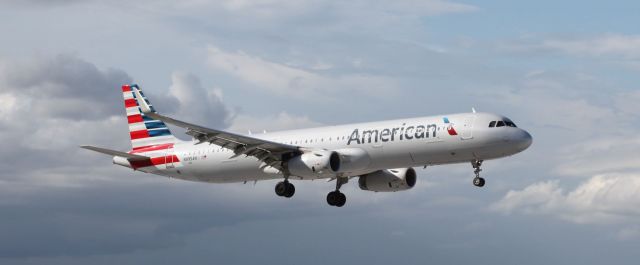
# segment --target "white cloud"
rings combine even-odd
[[[354,74],[335,76],[322,75],[314,72],[269,61],[256,56],[249,55],[242,51],[228,52],[214,46],[208,46],[208,63],[213,69],[236,77],[258,88],[281,95],[310,98],[328,98],[338,96],[340,92],[349,91],[359,91],[368,96],[383,96],[391,93],[396,87],[395,81],[390,78],[365,74]]]
[[[619,94],[614,97],[614,103],[616,108],[620,114],[630,116],[629,118],[640,118],[640,113],[638,110],[638,102],[640,102],[640,91],[633,91],[631,92]]]
[[[307,90],[311,86],[320,82],[321,77],[306,71],[267,61],[260,58],[248,55],[241,51],[233,53],[224,51],[211,45],[208,50],[208,61],[210,66],[217,70],[220,70],[238,77],[260,87],[269,89],[274,92],[279,93],[285,93],[291,91],[304,94],[308,92],[298,90]]]
[[[313,10],[313,7],[320,5],[323,1],[311,0],[305,0],[299,1],[293,0],[226,0],[220,1],[220,5],[228,11],[233,12],[247,13],[255,16],[268,17],[275,17],[281,15],[299,15]]]
[[[12,94],[7,94],[9,93],[1,94],[0,92],[0,124],[1,126],[3,121],[5,122],[9,120],[9,117],[13,115],[13,113],[17,108],[18,99]]]
[[[619,119],[611,108],[596,105],[589,101],[587,97],[564,97],[559,95],[560,91],[570,90],[571,88],[564,84],[547,80],[526,80],[522,86],[523,90],[515,91],[506,91],[489,100],[492,101],[498,101],[502,104],[506,104],[517,107],[518,110],[528,115],[527,121],[541,127],[549,126],[573,131],[594,132],[593,129],[615,125]]]
[[[558,164],[553,171],[558,174],[568,176],[586,176],[615,171],[640,171],[640,165],[640,137],[624,133],[622,134],[610,134],[609,137],[602,137],[562,147],[558,151]]]
[[[580,39],[552,39],[546,40],[541,43],[541,47],[546,49],[557,50],[566,53],[575,55],[601,57],[612,57],[628,59],[640,59],[640,36],[626,35],[607,35],[590,38]]]
[[[639,116],[634,108],[634,100],[640,97],[640,93],[634,91],[628,92],[611,91],[602,86],[610,85],[601,78],[580,72],[572,73],[535,69],[527,72],[522,77],[511,84],[503,87],[494,87],[487,88],[490,92],[482,91],[477,94],[495,106],[508,106],[509,110],[523,116],[525,121],[540,128],[560,128],[564,132],[572,135],[572,139],[596,141],[605,136],[601,133],[608,128],[615,128],[611,133],[625,137],[634,137],[628,133],[636,126]]]
[[[511,190],[499,201],[492,205],[491,209],[508,214],[516,213],[550,215],[576,223],[595,224],[637,223],[640,219],[640,175],[634,174],[611,173],[604,175],[597,175],[582,183],[572,191],[566,191],[561,188],[558,181],[550,181],[535,183],[521,190]]]
[[[467,4],[458,3],[445,0],[428,0],[424,1],[418,0],[404,0],[402,1],[375,1],[373,6],[377,8],[388,12],[411,13],[428,16],[452,13],[463,13],[477,11],[477,7]],[[369,5],[371,1],[358,1],[364,6]]]
[[[354,13],[363,12],[367,13],[376,12],[381,14],[388,13],[402,15],[430,16],[454,13],[463,13],[477,11],[477,7],[471,5],[445,0],[410,0],[388,1],[367,1],[363,0],[349,1],[290,0],[225,0],[217,1],[195,0],[185,1],[146,1],[157,9],[184,11],[194,12],[223,10],[228,13],[243,16],[261,19],[278,19],[314,15],[319,10],[336,13],[332,15],[355,15]],[[374,20],[375,16],[367,19]]]
[[[533,38],[529,38],[516,42],[512,42],[502,46],[507,50],[521,52],[556,52],[575,56],[579,56],[628,60],[636,60],[640,59],[640,35],[606,34],[608,35],[602,35],[590,37],[558,38],[549,37],[540,39]]]

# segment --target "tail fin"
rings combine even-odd
[[[144,149],[158,145],[171,144],[178,142],[179,140],[172,135],[165,123],[159,120],[154,120],[144,115],[136,99],[135,93],[133,93],[132,88],[139,90],[143,98],[147,103],[153,112],[155,112],[151,105],[137,85],[133,84],[129,85],[123,85],[122,89],[132,145],[133,151]]]

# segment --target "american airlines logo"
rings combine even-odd
[[[375,129],[363,130],[361,134],[359,129],[355,129],[352,133],[348,141],[347,145],[349,145],[353,142],[359,144],[385,142],[396,141],[396,139],[403,140],[421,139],[436,138],[437,128],[437,124],[410,126],[407,127],[404,122],[401,127],[380,129],[382,130]],[[443,121],[446,126],[446,129],[449,135],[453,136],[458,135],[457,131],[453,128],[454,124],[450,122],[447,117],[443,117]]]
[[[350,145],[353,141],[357,144],[384,142],[392,142],[398,140],[406,140],[432,138],[436,138],[437,124],[411,126],[407,126],[403,123],[401,127],[392,128],[363,130],[355,129],[350,136],[347,145]]]

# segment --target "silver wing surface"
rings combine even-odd
[[[243,155],[254,157],[263,163],[261,168],[270,167],[275,168],[285,173],[282,162],[295,155],[301,153],[300,147],[247,136],[201,126],[174,119],[173,118],[161,115],[152,110],[143,98],[138,89],[134,87],[134,93],[143,113],[151,118],[159,120],[186,129],[186,133],[198,141],[196,144],[206,143],[206,142],[234,151],[233,158]]]

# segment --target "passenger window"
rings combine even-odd
[[[496,121],[492,121],[489,123],[489,127],[495,127],[496,123]]]
[[[505,125],[504,121],[498,121],[496,125],[496,127],[504,127]]]

